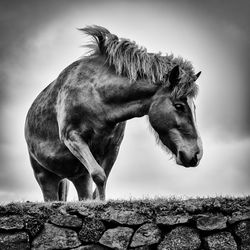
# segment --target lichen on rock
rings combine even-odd
[[[237,250],[237,245],[231,233],[227,232],[219,232],[221,233],[216,233],[212,235],[205,237],[205,241],[206,245],[209,250]]]
[[[52,223],[58,226],[74,228],[81,228],[82,224],[82,219],[77,217],[76,215],[61,214],[57,214],[50,217],[51,224]]]
[[[143,224],[135,233],[132,239],[131,245],[129,246],[134,247],[145,246],[155,244],[159,242],[161,238],[161,232],[157,225],[153,223],[145,223],[147,224]]]
[[[200,248],[201,242],[198,232],[194,229],[186,226],[178,226],[170,232],[166,234],[163,240],[158,247],[158,250],[195,250]]]
[[[101,244],[108,247],[115,249],[127,249],[129,245],[130,241],[131,238],[134,231],[134,230],[128,227],[122,227],[120,226],[115,228],[109,229],[104,233],[99,242]]]
[[[79,240],[76,232],[70,229],[57,227],[48,223],[45,223],[44,227],[40,234],[33,240],[32,245],[32,250],[56,249],[66,249],[76,247],[81,245],[81,244],[80,240]]]
[[[107,209],[101,216],[101,219],[108,222],[114,222],[120,224],[124,224],[129,226],[134,225],[140,225],[148,221],[148,219],[145,215],[138,212],[134,210],[120,209],[122,210],[115,209],[111,207],[112,208]]]
[[[23,229],[24,227],[24,220],[22,216],[18,215],[13,215],[9,216],[6,216],[0,217],[0,229],[8,230]]]
[[[225,229],[227,226],[227,217],[226,217],[222,215],[217,215],[207,214],[205,215],[199,215],[198,219],[197,220],[197,228],[203,231],[207,231]]]
[[[13,233],[7,232],[9,233],[0,233],[0,249],[3,250],[26,250],[30,249],[29,238],[28,234],[25,232],[17,232]]]
[[[248,221],[243,221],[238,224],[235,229],[235,231],[236,235],[240,238],[242,246],[241,247],[242,250],[250,250],[250,220],[246,220]]]
[[[101,221],[94,218],[84,218],[83,221],[82,227],[79,233],[79,239],[84,243],[97,243],[101,237],[105,230],[105,226],[104,225]]]

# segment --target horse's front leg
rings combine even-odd
[[[106,177],[106,180],[105,185],[107,182],[107,180],[113,166],[116,160],[119,150],[119,145],[113,148],[113,149],[109,151],[104,160],[103,159],[102,168],[104,169]],[[96,199],[94,198],[98,197],[98,191],[96,188],[95,191],[93,193],[93,198]]]
[[[67,136],[63,137],[63,140],[65,144],[69,149],[73,155],[77,157],[82,164],[86,167],[97,187],[98,195],[101,200],[105,200],[105,196],[106,176],[104,171],[102,168],[97,162],[93,156],[87,144],[76,130],[72,130],[67,133]]]

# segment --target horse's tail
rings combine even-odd
[[[67,199],[69,185],[69,181],[66,179],[64,179],[59,182],[58,196],[60,201],[66,201]]]

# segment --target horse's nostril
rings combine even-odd
[[[190,162],[190,166],[196,166],[198,162],[198,153],[196,154],[195,155]]]
[[[187,158],[186,154],[182,151],[180,151],[179,154],[180,159],[182,163],[184,166],[188,166],[189,164],[188,165],[189,160]]]
[[[197,165],[198,161],[198,154],[200,153],[196,153],[193,157],[194,158],[189,159],[183,151],[180,151],[179,154],[180,159],[184,166],[189,167],[193,167]]]
[[[200,153],[196,153],[194,157],[195,160],[198,161],[198,154]]]
[[[200,154],[200,150],[198,150],[195,155],[198,160],[198,155]]]

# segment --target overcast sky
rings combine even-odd
[[[203,71],[198,81],[200,92],[196,100],[198,125],[204,146],[204,156],[198,168],[189,169],[176,165],[169,155],[156,145],[154,137],[150,132],[145,118],[129,120],[119,156],[108,181],[107,198],[118,198],[166,196],[181,196],[245,195],[250,193],[250,116],[249,107],[250,85],[247,77],[249,73],[250,52],[249,1],[201,1],[197,0],[181,1],[65,1],[34,1],[0,1],[0,113],[1,117],[0,130],[0,201],[23,200],[42,201],[42,195],[39,187],[35,180],[29,161],[23,132],[26,113],[32,102],[42,89],[57,77],[64,68],[84,54],[85,50],[81,46],[89,40],[76,29],[93,24],[101,25],[121,37],[129,38],[144,46],[151,52],[173,53],[191,61],[197,71]],[[71,184],[70,199],[76,199],[76,194]]]

